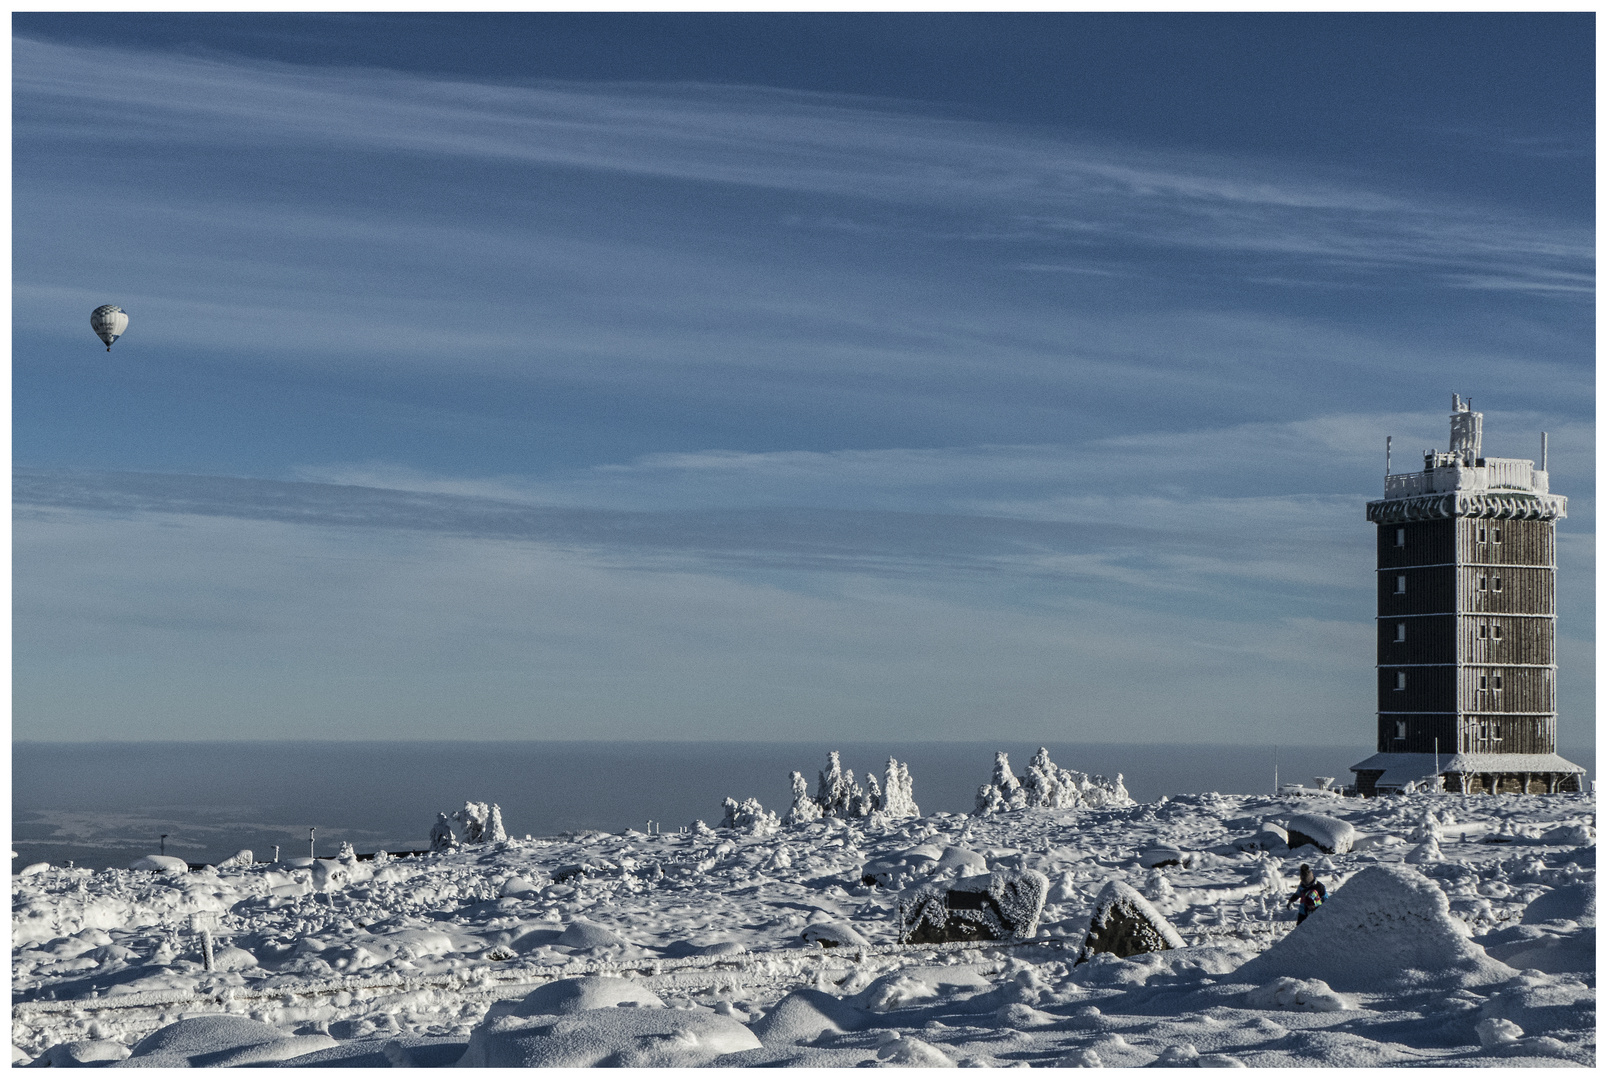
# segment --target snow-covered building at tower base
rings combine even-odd
[[[1454,394],[1449,450],[1426,452],[1422,471],[1392,475],[1386,470],[1384,499],[1367,503],[1367,519],[1377,525],[1377,753],[1352,767],[1360,795],[1386,794],[1427,780],[1426,788],[1465,793],[1579,791],[1585,770],[1556,754],[1555,522],[1566,515],[1566,498],[1549,493],[1544,434],[1541,467],[1526,459],[1485,458],[1481,454],[1482,416]]]

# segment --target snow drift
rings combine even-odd
[[[1466,927],[1451,916],[1446,894],[1427,877],[1405,866],[1373,865],[1359,872],[1345,885],[1332,890],[1327,901],[1284,938],[1229,977],[1234,982],[1264,983],[1280,976],[1320,980],[1339,991],[1356,991],[1435,984],[1473,986],[1499,982],[1518,974],[1512,968],[1487,956],[1483,949],[1469,939]]]

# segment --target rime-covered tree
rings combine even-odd
[[[809,795],[807,781],[802,773],[795,771],[790,774],[792,793],[792,806],[783,818],[783,824],[793,825],[820,819],[822,815],[820,804]]]
[[[499,804],[492,803],[485,827],[485,843],[500,843],[507,841],[507,835],[503,823]]]
[[[453,829],[451,821],[445,812],[439,812],[437,821],[431,829],[430,840],[430,851],[435,852],[450,852],[456,850],[459,846],[459,840]]]
[[[913,797],[913,788],[908,766],[890,757],[887,764],[881,795],[880,810],[890,818],[920,817],[920,811]]]

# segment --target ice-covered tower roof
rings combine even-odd
[[[1541,469],[1530,459],[1490,458],[1482,456],[1483,414],[1472,410],[1472,403],[1455,394],[1448,451],[1426,451],[1422,471],[1385,475],[1384,499],[1368,503],[1368,520],[1381,523],[1456,517],[1480,517],[1549,520],[1566,516],[1566,498],[1550,494],[1544,456]]]

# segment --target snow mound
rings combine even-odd
[[[129,1057],[116,1067],[231,1067],[283,1061],[336,1046],[335,1040],[326,1035],[292,1036],[267,1023],[242,1017],[218,1015],[184,1019],[159,1029],[134,1046]]]
[[[1107,883],[1096,898],[1086,937],[1077,962],[1086,962],[1094,953],[1109,953],[1118,957],[1185,947],[1185,943],[1176,930],[1145,897],[1125,882],[1114,880]]]
[[[883,1067],[945,1068],[957,1067],[955,1062],[936,1047],[918,1038],[901,1036],[894,1031],[893,1038],[885,1042],[877,1051],[878,1062]]]
[[[1301,925],[1230,977],[1233,981],[1261,983],[1277,976],[1319,979],[1342,991],[1372,991],[1380,988],[1443,983],[1466,986],[1501,982],[1516,975],[1512,968],[1488,957],[1482,948],[1468,939],[1465,927],[1451,916],[1446,894],[1430,879],[1406,866],[1374,865],[1361,870],[1343,887],[1331,891],[1326,902]]]
[[[1307,980],[1282,977],[1244,995],[1247,1006],[1258,1009],[1277,1009],[1293,1011],[1336,1012],[1354,1009],[1354,1005],[1333,990],[1323,980]]]
[[[596,949],[616,949],[628,947],[629,943],[623,937],[604,927],[586,920],[575,920],[555,940],[555,944],[581,950]]]
[[[821,920],[811,924],[804,929],[801,935],[804,941],[825,948],[867,946],[871,943],[861,934],[847,923],[837,920]]]
[[[858,1029],[866,1024],[866,1016],[863,1010],[852,1004],[817,989],[805,988],[792,992],[783,998],[763,1017],[752,1025],[752,1029],[766,1046],[792,1045],[813,1042],[824,1034],[838,1034]]]
[[[991,990],[993,985],[971,968],[961,965],[914,967],[892,972],[877,979],[860,995],[860,999],[871,1012],[882,1013],[959,995]]]
[[[1293,850],[1305,844],[1311,844],[1326,854],[1343,854],[1351,850],[1356,836],[1354,827],[1348,822],[1328,816],[1312,814],[1292,816],[1285,824],[1288,847]]]
[[[611,976],[589,976],[556,980],[538,988],[518,1002],[495,1004],[487,1015],[488,1020],[504,1015],[523,1017],[567,1015],[590,1010],[621,1007],[663,1008],[665,1003],[648,988],[631,979]]]
[[[1521,922],[1530,925],[1546,922],[1569,920],[1584,926],[1595,926],[1595,890],[1592,884],[1577,883],[1559,887],[1537,898],[1526,907]]]
[[[131,1050],[121,1043],[107,1040],[80,1040],[52,1046],[30,1064],[36,1067],[87,1067],[102,1066],[128,1058]]]
[[[698,1067],[710,1064],[723,1055],[762,1048],[759,1038],[735,1019],[710,1012],[653,1008],[591,1010],[557,1018],[529,1018],[506,1016],[482,1023],[471,1032],[468,1047],[457,1067],[566,1068],[611,1067]]]
[[[132,861],[129,866],[130,870],[154,872],[168,874],[182,874],[188,872],[188,863],[184,860],[173,856],[157,855],[148,855]]]
[[[825,1034],[840,1034],[863,1027],[867,1019],[863,1010],[848,1002],[813,988],[802,988],[785,996],[761,1018],[751,1025],[752,1029],[767,1047],[800,1044],[814,1042]]]

